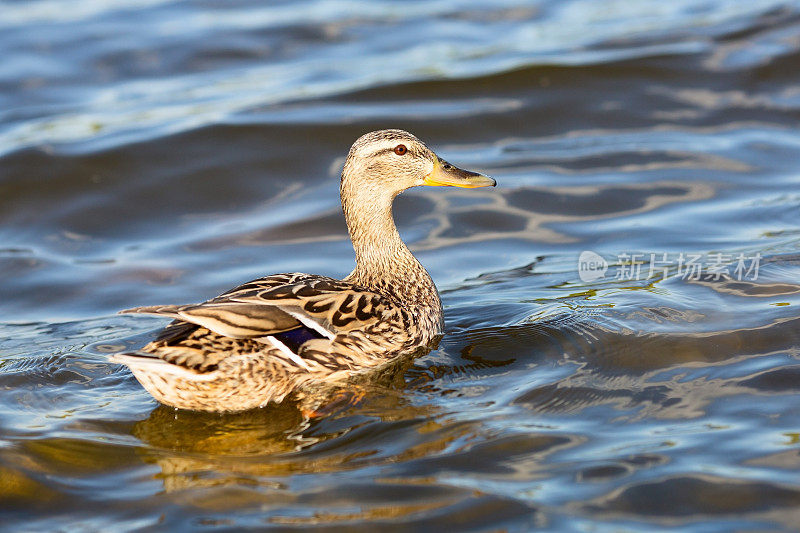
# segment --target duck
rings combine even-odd
[[[113,354],[110,361],[127,366],[138,381],[158,402],[177,409],[213,412],[236,412],[259,408],[330,386],[339,386],[390,364],[404,354],[435,345],[444,333],[444,315],[440,297],[432,278],[402,240],[393,219],[392,204],[397,195],[410,188],[423,185],[471,188],[496,186],[494,178],[459,168],[439,157],[412,133],[398,129],[386,129],[363,134],[351,146],[341,173],[340,192],[341,206],[355,254],[355,269],[343,279],[304,273],[280,273],[249,281],[207,301],[195,304],[134,307],[119,313],[155,315],[173,320],[141,349]]]

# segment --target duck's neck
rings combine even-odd
[[[430,276],[401,239],[394,222],[392,212],[393,196],[381,190],[371,190],[364,188],[350,189],[343,183],[341,193],[343,210],[356,256],[356,267],[347,280],[395,299],[410,307],[430,307],[432,311],[441,314],[441,305],[436,288]]]

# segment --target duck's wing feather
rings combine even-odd
[[[264,337],[304,326],[329,339],[334,338],[336,334],[363,328],[381,320],[394,306],[387,298],[347,282],[321,276],[294,273],[269,276],[248,282],[204,303],[180,306],[156,306],[142,307],[121,311],[123,313],[142,313],[168,317],[200,325],[218,334],[238,339]]]
[[[220,302],[209,301],[204,303],[179,306],[154,306],[140,307],[121,311],[121,313],[130,313],[147,314],[168,317],[202,326],[221,335],[237,339],[253,338],[289,330],[297,327],[301,324],[294,318],[276,307],[271,307],[262,305],[220,301]]]
[[[336,334],[364,328],[370,324],[384,319],[387,312],[394,308],[395,304],[386,297],[348,282],[322,276],[306,275],[288,283],[276,284],[270,283],[262,284],[262,280],[272,281],[270,277],[248,283],[224,294],[212,301],[223,300],[243,304],[274,306],[292,316],[304,325],[315,329],[322,328],[321,334],[330,338]]]

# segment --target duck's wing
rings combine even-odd
[[[237,339],[259,338],[291,330],[303,326],[326,338],[333,339],[337,334],[364,328],[382,320],[386,312],[396,307],[387,298],[347,282],[327,277],[305,274],[293,273],[269,276],[248,282],[204,303],[179,306],[157,306],[141,307],[125,310],[120,313],[142,313],[168,317],[202,326],[218,334]]]

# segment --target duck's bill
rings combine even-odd
[[[424,178],[425,185],[438,186],[451,186],[467,188],[471,188],[495,186],[496,182],[493,178],[477,173],[461,169],[452,165],[441,159],[438,159],[434,166],[434,170]]]

